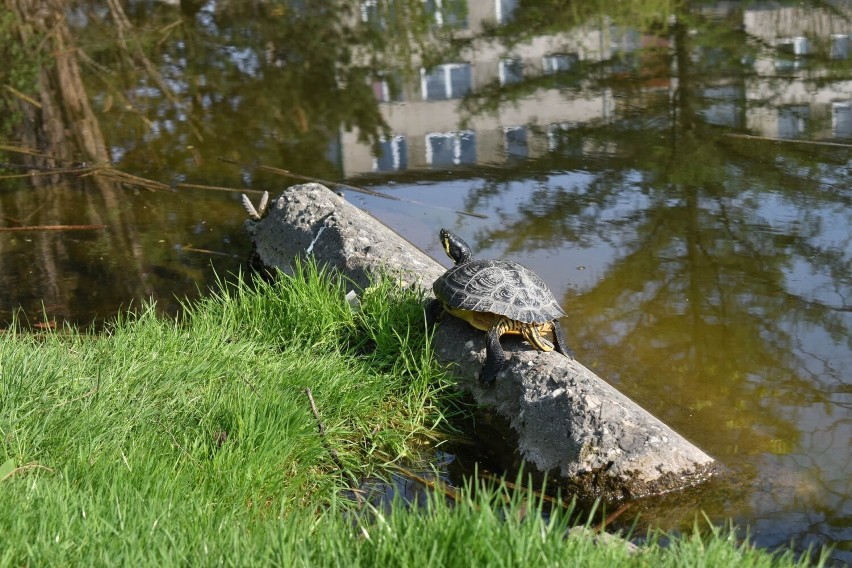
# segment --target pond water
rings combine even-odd
[[[558,8],[559,3],[509,0],[224,3],[204,0],[174,4],[130,0],[122,15],[98,2],[83,0],[69,16],[70,30],[83,55],[80,70],[115,169],[164,184],[165,188],[87,170],[35,184],[24,178],[0,178],[0,228],[38,228],[0,232],[0,325],[7,325],[16,309],[31,325],[94,324],[150,297],[167,313],[247,263],[251,247],[242,231],[241,191],[280,190],[300,180],[271,169],[368,188],[388,197],[343,188],[344,195],[447,265],[436,231],[447,226],[470,242],[477,256],[516,259],[542,275],[569,313],[562,323],[578,359],[729,468],[735,481],[629,511],[665,529],[690,528],[701,509],[716,523],[730,518],[745,527],[760,547],[834,545],[833,561],[852,563],[852,189],[852,2],[592,2]],[[0,154],[8,174],[18,174],[19,150]],[[121,15],[124,46],[116,49],[114,29]],[[74,230],[44,229],[48,226],[85,225]]]

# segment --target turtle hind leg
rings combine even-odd
[[[537,324],[520,324],[519,330],[524,339],[535,348],[541,351],[546,352],[552,351],[555,345],[542,335],[540,326]]]
[[[568,346],[561,326],[558,320],[553,320],[552,325],[552,331],[554,338],[556,350],[572,360],[575,358],[574,351]]]
[[[486,359],[479,378],[481,384],[486,387],[492,385],[496,379],[497,375],[506,363],[506,355],[500,343],[500,337],[508,328],[507,324],[505,320],[501,320],[490,328],[486,333]]]

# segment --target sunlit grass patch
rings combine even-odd
[[[315,511],[333,500],[350,476],[380,474],[384,465],[414,454],[424,439],[434,439],[443,415],[434,398],[447,387],[447,378],[424,352],[425,334],[394,330],[383,314],[420,310],[416,296],[379,283],[358,313],[344,299],[344,284],[308,263],[292,276],[281,275],[272,282],[226,284],[219,293],[187,307],[180,322],[158,317],[152,305],[119,319],[99,336],[69,330],[36,335],[4,334],[0,339],[0,461],[8,470],[0,486],[0,535],[21,535],[21,544],[0,550],[0,558],[16,563],[36,560],[24,550],[59,551],[72,557],[110,535],[132,537],[136,545],[150,547],[177,531],[220,531],[225,524],[236,528],[304,509]],[[321,439],[305,389],[311,390],[326,432]],[[330,448],[346,466],[347,477],[338,472]],[[389,349],[396,350],[390,365]]]

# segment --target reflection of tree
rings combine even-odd
[[[735,510],[782,511],[806,538],[835,542],[848,523],[849,483],[837,477],[846,469],[831,453],[848,460],[848,394],[843,357],[852,346],[850,307],[852,271],[848,178],[848,149],[784,144],[744,137],[747,108],[775,102],[746,100],[747,87],[759,81],[750,62],[757,51],[771,49],[746,35],[738,12],[725,24],[682,5],[669,25],[642,29],[652,49],[591,63],[576,72],[585,93],[608,91],[617,106],[608,121],[590,122],[565,134],[577,140],[525,165],[525,169],[492,176],[470,194],[466,208],[487,209],[517,184],[527,190],[516,210],[477,232],[478,249],[494,240],[507,244],[506,253],[518,258],[526,252],[573,243],[610,246],[616,257],[592,288],[567,295],[566,329],[580,357],[652,412],[754,482]],[[464,104],[469,113],[492,112],[544,85],[541,77],[507,90],[488,89],[472,94]],[[839,78],[843,75],[821,73],[821,63],[836,71],[839,63],[810,58],[807,77]],[[732,494],[717,502],[703,501],[699,506],[720,517],[730,515]],[[781,75],[770,79],[775,88],[799,79]],[[515,26],[521,39],[534,24]],[[552,173],[559,170],[583,173],[573,177]],[[572,87],[562,90],[568,100],[576,96]],[[540,24],[553,31],[555,17]]]
[[[586,77],[587,88],[608,88],[621,105],[610,123],[588,124],[571,132],[589,148],[611,148],[615,157],[602,166],[589,152],[575,151],[558,156],[562,169],[586,170],[590,181],[565,188],[553,174],[534,184],[515,216],[477,234],[479,242],[504,241],[510,254],[572,242],[606,242],[616,249],[619,259],[595,287],[568,304],[571,319],[584,323],[575,332],[584,351],[617,353],[618,362],[602,371],[656,414],[677,424],[689,435],[718,452],[773,451],[798,445],[800,433],[790,416],[770,401],[780,399],[793,406],[825,402],[829,397],[800,358],[797,330],[804,326],[823,330],[838,345],[849,344],[848,304],[832,305],[789,287],[789,274],[804,267],[833,281],[841,298],[847,298],[852,277],[847,246],[825,244],[822,216],[830,210],[842,216],[850,198],[842,192],[826,193],[820,180],[833,175],[842,179],[843,161],[833,169],[827,156],[728,137],[729,128],[745,127],[745,82],[753,74],[747,62],[754,47],[738,26],[726,25],[683,7],[648,52],[632,57],[641,63],[628,74],[610,60],[599,62],[596,73]],[[487,182],[469,197],[468,208],[480,207],[512,183],[506,179]],[[641,197],[615,222],[601,222],[600,215],[631,194]],[[728,94],[724,125],[715,125],[709,109],[720,102],[707,96],[723,87]],[[553,171],[553,154],[529,166],[530,170]],[[782,221],[785,210],[798,212],[796,221]],[[684,392],[691,406],[683,408]],[[492,100],[479,107],[495,108]]]
[[[189,176],[202,162],[208,179],[218,167],[209,158],[219,155],[277,165],[303,174],[335,178],[341,150],[338,139],[340,128],[356,129],[364,142],[375,143],[387,130],[377,106],[373,84],[387,74],[390,66],[399,64],[396,58],[413,56],[409,46],[416,43],[418,33],[425,33],[423,3],[410,1],[397,3],[402,14],[378,14],[382,24],[393,29],[408,23],[407,33],[399,37],[362,22],[361,3],[350,0],[325,0],[313,2],[205,2],[191,17],[160,5],[133,3],[124,19],[98,20],[92,4],[88,26],[82,30],[97,68],[123,70],[119,83],[104,73],[99,74],[103,97],[123,103],[111,105],[108,115],[112,117],[109,136],[126,148],[121,162],[132,169],[137,164],[157,164],[166,169]],[[125,30],[121,51],[101,42],[117,28]],[[233,173],[231,167],[221,166],[221,176]]]
[[[110,146],[119,150],[118,160],[132,165],[132,157],[147,165],[162,163],[184,172],[209,154],[234,153],[309,174],[335,169],[339,129],[357,128],[363,140],[374,143],[386,128],[377,107],[373,83],[393,72],[413,73],[412,61],[440,60],[449,46],[432,47],[427,39],[452,39],[451,28],[436,28],[430,6],[419,0],[367,3],[350,0],[325,0],[313,2],[181,2],[181,12],[163,4],[143,2],[130,3],[126,11],[116,0],[76,2],[72,10],[62,2],[39,3],[28,0],[4,0],[23,25],[17,27],[33,45],[49,32],[59,57],[53,71],[63,89],[66,108],[44,115],[86,126],[78,135],[87,160],[107,161],[108,155],[99,127],[107,128]],[[82,59],[93,101],[108,120],[98,125],[83,87],[78,56]],[[446,1],[444,18],[458,18],[456,3]],[[14,21],[0,23],[2,38]],[[15,63],[23,70],[27,68],[23,53]],[[5,55],[18,53],[8,46]]]
[[[357,128],[364,141],[376,142],[385,130],[371,83],[415,56],[429,60],[424,36],[440,34],[430,27],[428,10],[420,0],[378,4],[380,26],[363,24],[360,1],[350,0],[275,3],[182,1],[180,11],[163,3],[85,0],[71,4],[61,1],[3,0],[7,9],[0,17],[0,39],[13,38],[0,44],[6,62],[1,72],[0,131],[33,151],[26,159],[28,167],[44,168],[82,163],[110,163],[144,176],[201,177],[207,184],[234,177],[233,167],[216,162],[217,155],[284,166],[299,173],[335,177],[339,160],[339,129]],[[109,297],[146,298],[152,293],[153,283],[193,271],[179,266],[164,271],[150,251],[162,234],[139,233],[147,215],[125,205],[124,188],[99,176],[77,181],[47,175],[37,177],[44,191],[0,194],[0,216],[5,224],[53,225],[72,224],[108,225],[101,233],[68,237],[40,231],[0,242],[0,285],[29,282],[31,305],[43,299],[49,314],[70,315],[78,297],[98,295],[91,282],[100,287],[111,281],[110,271],[119,270],[122,289],[110,282]],[[156,207],[162,228],[175,219],[201,216],[201,204],[188,211],[170,211],[161,197]],[[101,276],[77,272],[97,249],[112,267]],[[220,216],[208,212],[203,220],[212,222]],[[72,243],[91,241],[90,248]]]
[[[83,83],[74,40],[65,17],[65,3],[61,1],[5,0],[6,9],[15,17],[7,22],[25,46],[40,46],[43,63],[37,74],[38,101],[22,99],[23,110],[30,119],[22,122],[19,132],[26,143],[32,147],[42,149],[46,154],[63,160],[74,159],[101,162],[109,162],[109,156],[99,124],[93,112]],[[25,66],[24,54],[17,53],[17,58],[7,63]],[[67,139],[70,134],[74,144],[69,144]]]
[[[510,214],[497,211],[500,222],[478,235],[477,242],[484,243],[494,240],[505,244],[506,253],[518,253],[557,247],[563,243],[570,243],[574,246],[587,247],[598,241],[611,242],[609,235],[600,231],[599,215],[601,211],[615,206],[622,194],[628,172],[612,165],[619,160],[611,160],[608,168],[594,171],[593,175],[582,176],[582,181],[562,180],[560,176],[552,176],[543,172],[575,169],[582,170],[586,164],[569,156],[550,156],[537,161],[532,171],[524,172],[528,179],[522,182],[529,197],[517,205],[517,213]],[[485,177],[481,185],[473,189],[468,195],[464,205],[465,210],[490,210],[489,202],[518,181],[518,170],[501,175],[497,173]],[[577,129],[572,135],[583,136],[584,129]]]
[[[65,1],[6,0],[6,7],[14,17],[7,22],[22,44],[38,50],[35,56],[40,63],[34,77],[37,100],[19,92],[14,100],[6,99],[6,106],[18,106],[22,118],[13,128],[22,145],[31,148],[33,152],[21,154],[27,166],[42,169],[81,162],[109,163],[110,157],[100,124],[92,108],[83,80],[74,37],[67,23]],[[114,183],[98,177],[85,184],[68,184],[60,175],[32,177],[35,190],[23,195],[6,195],[0,204],[0,210],[6,222],[35,225],[85,224],[109,226],[104,237],[110,257],[122,259],[126,270],[139,274],[135,284],[141,287],[136,296],[150,294],[144,283],[137,231],[129,210],[121,206],[121,189]],[[42,300],[50,313],[73,313],[74,293],[97,294],[97,290],[81,290],[67,277],[67,266],[74,261],[67,241],[52,234],[38,231],[29,238],[34,263],[20,263],[8,250],[0,252],[0,259],[6,260],[0,274],[0,286],[13,287],[16,282],[29,281],[33,297]],[[32,54],[15,53],[16,57],[7,64],[26,68]]]

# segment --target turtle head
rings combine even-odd
[[[443,227],[440,231],[440,240],[443,247],[448,256],[453,260],[455,264],[462,264],[470,260],[471,254],[471,250],[467,243],[458,236],[444,228]]]

